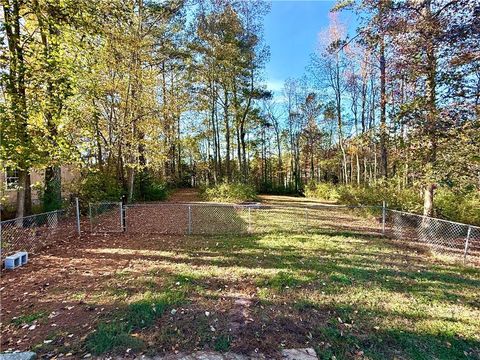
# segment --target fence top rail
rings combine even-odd
[[[207,202],[203,203],[199,202],[195,203],[177,203],[150,202],[146,203],[137,203],[124,205],[127,207],[164,207],[215,207],[238,208],[264,209],[279,208],[317,209],[353,209],[357,208],[372,209],[381,209],[381,206],[353,205],[324,204],[287,204],[283,205],[277,204],[253,203],[243,204],[217,203]],[[103,204],[105,203],[96,203],[90,205]]]
[[[35,214],[22,217],[19,217],[7,220],[0,221],[1,225],[2,224],[10,222],[18,221],[21,219],[26,219],[41,216],[48,215],[46,216],[56,213],[60,213],[65,211],[65,209],[60,209],[58,210],[54,210],[52,211]]]
[[[110,201],[112,202],[106,201],[102,201],[104,202],[99,202],[89,203],[89,205],[118,205],[122,202],[120,201]]]
[[[391,209],[388,209],[389,211],[401,214],[410,216],[414,216],[431,220],[434,220],[462,226],[470,227],[475,229],[480,230],[480,227],[478,226],[473,225],[464,223],[456,222],[448,220],[432,217],[431,217],[424,215],[416,214],[408,212]]]

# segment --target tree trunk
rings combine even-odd
[[[381,173],[384,178],[387,178],[388,173],[387,152],[387,148],[386,143],[387,139],[386,118],[386,105],[387,101],[386,96],[386,74],[385,51],[385,44],[383,30],[380,30],[380,98],[380,136],[381,158]],[[379,0],[379,16],[382,21],[383,15],[383,0]]]
[[[132,167],[128,167],[127,171],[128,191],[128,198],[130,202],[133,201],[134,189],[134,184],[135,172],[133,168]]]
[[[433,215],[434,203],[434,188],[435,188],[433,184],[430,184],[425,187],[424,194],[424,204],[423,215],[427,216],[431,216]]]
[[[31,180],[31,176],[30,172],[27,172],[26,180],[25,195],[25,199],[24,204],[25,202],[24,208],[24,212],[25,216],[31,215],[32,213],[32,197]]]
[[[26,68],[24,57],[24,51],[21,41],[21,30],[20,1],[16,0],[11,1],[5,0],[2,4],[4,15],[4,28],[8,44],[9,58],[9,71],[6,77],[6,93],[11,96],[11,108],[13,124],[12,128],[8,127],[9,135],[14,137],[18,141],[18,145],[25,148],[22,154],[12,154],[18,173],[19,186],[17,192],[16,217],[21,219],[25,214],[25,205],[27,181],[28,172],[29,138],[27,131],[27,121],[28,115],[27,111],[26,90],[25,78]],[[22,221],[18,225],[23,226]],[[2,133],[5,131],[2,126]]]
[[[27,175],[27,171],[23,170],[18,170],[18,186],[17,190],[16,209],[16,217],[20,219],[17,222],[17,226],[23,226],[23,218],[25,214],[25,202]]]
[[[426,131],[427,142],[425,158],[425,166],[427,171],[431,171],[435,168],[437,145],[437,141],[436,118],[437,114],[436,99],[436,84],[437,64],[435,42],[433,35],[428,32],[427,38],[425,39],[426,53],[426,90],[427,106],[425,133]],[[435,184],[433,183],[434,179],[427,173],[427,182],[424,194],[424,214],[430,216],[433,214],[434,202],[434,192]],[[423,12],[424,17],[428,22],[433,21],[431,10],[431,0],[426,0]],[[433,24],[429,23],[430,27]]]
[[[356,162],[357,178],[357,185],[360,186],[361,180],[360,181],[361,177],[360,164],[358,152],[356,154]]]
[[[231,147],[230,140],[230,129],[229,116],[228,105],[229,107],[228,100],[228,93],[229,92],[225,91],[224,100],[224,114],[225,132],[226,152],[225,156],[226,166],[226,177],[228,182],[232,181],[231,180],[231,173],[230,152],[230,145]]]
[[[43,203],[44,210],[45,212],[57,210],[61,207],[61,171],[60,167],[56,166],[48,166],[45,171],[45,189]]]

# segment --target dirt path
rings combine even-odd
[[[315,199],[311,199],[303,197],[288,196],[276,195],[259,195],[259,199],[261,203],[272,205],[294,206],[303,206],[315,204],[330,205],[334,205],[336,202],[332,202],[320,201]],[[205,202],[201,197],[198,189],[192,188],[185,188],[183,189],[176,189],[167,200],[168,203],[190,203]]]
[[[299,206],[306,206],[314,204],[329,205],[335,205],[336,203],[332,201],[321,201],[317,199],[296,196],[278,195],[259,195],[259,198],[262,203],[273,205],[292,206],[292,207]]]
[[[167,202],[174,203],[185,203],[198,202],[202,202],[198,189],[190,188],[187,188],[183,189],[176,189],[169,198]]]

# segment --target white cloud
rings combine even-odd
[[[276,93],[281,93],[282,90],[284,85],[284,81],[282,80],[277,80],[273,79],[275,80],[268,80],[267,83],[267,89]]]

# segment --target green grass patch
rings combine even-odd
[[[220,335],[219,337],[215,339],[214,346],[214,350],[220,352],[225,352],[229,350],[230,348],[231,343],[231,339],[230,336],[226,335]]]
[[[17,326],[29,325],[36,321],[41,319],[48,315],[44,312],[34,312],[36,313],[29,314],[25,314],[18,317],[11,319],[11,323]]]
[[[86,341],[86,347],[88,351],[95,355],[99,355],[108,352],[122,353],[129,349],[137,351],[142,349],[144,345],[143,341],[130,335],[132,329],[129,327],[128,323],[114,321],[113,323],[101,323],[94,333],[90,334]]]
[[[275,275],[262,281],[259,281],[259,284],[276,290],[283,290],[294,287],[300,285],[302,281],[290,273],[281,271]]]
[[[100,323],[96,331],[90,334],[86,341],[86,349],[95,355],[100,355],[107,352],[120,353],[129,348],[133,350],[138,350],[144,347],[143,341],[132,336],[132,332],[146,328],[151,327],[159,317],[161,317],[167,310],[184,302],[185,300],[185,292],[169,290],[160,294],[149,292],[144,293],[141,299],[131,303],[124,309],[115,314],[112,321]]]
[[[332,281],[346,285],[350,284],[351,282],[350,278],[347,275],[339,273],[333,273],[335,274],[331,274],[330,277],[331,281]]]
[[[318,306],[316,303],[308,299],[300,299],[296,301],[295,302],[293,306],[296,310],[303,311],[309,311],[309,310],[317,308]]]

